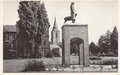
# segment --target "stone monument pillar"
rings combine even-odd
[[[89,51],[88,36],[88,25],[73,24],[64,24],[62,28],[62,42],[63,46],[62,51],[63,52],[62,55],[63,53],[62,58],[62,64],[65,66],[70,66],[71,62],[70,64],[70,41],[72,38],[76,38],[76,37],[82,40],[80,45],[78,46],[80,47],[79,52],[80,52],[79,57],[79,64],[77,65],[89,66]]]
[[[73,50],[79,51],[77,52],[79,56],[79,62],[76,64],[84,66],[89,66],[89,51],[88,36],[88,25],[75,24],[74,21],[75,23],[75,18],[77,15],[76,13],[75,15],[74,2],[72,2],[70,6],[71,14],[72,15],[64,18],[65,22],[63,23],[66,23],[68,21],[72,21],[72,24],[64,24],[62,28],[62,46],[63,44],[62,53],[62,62],[63,66],[70,66],[71,62],[70,64],[70,56],[72,52],[69,50],[71,50],[75,51]],[[80,42],[76,42],[77,45],[76,45],[78,49],[77,50],[74,48],[75,49],[71,49],[70,44],[73,39],[78,39],[76,40]]]

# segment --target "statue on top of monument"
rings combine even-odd
[[[68,16],[64,18],[65,22],[63,23],[66,23],[68,21],[72,21],[73,24],[75,21],[75,17],[78,15],[75,13],[74,2],[72,2],[70,6],[70,8],[71,16]]]

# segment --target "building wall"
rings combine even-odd
[[[8,25],[4,27],[5,29],[6,31],[7,29],[7,32],[3,34],[3,36],[4,40],[3,38],[4,53],[9,53],[8,52],[8,50],[15,50],[16,53],[15,53],[17,57],[24,57],[26,53],[26,50],[24,48],[25,44],[24,46],[24,40],[21,40],[21,38],[19,38],[19,36],[18,36],[17,35],[19,33],[19,29],[18,25],[14,26],[16,25],[12,26],[12,29],[10,25]],[[43,56],[47,54],[48,53],[50,49],[49,36],[49,25],[47,29],[47,30],[43,36],[42,43],[42,45],[40,47],[39,52],[42,52]],[[5,58],[6,56],[7,55],[9,54],[5,54]],[[18,39],[15,39],[16,37],[16,35]],[[16,40],[14,42],[11,41]],[[6,49],[8,49],[7,52],[6,51]]]
[[[15,58],[16,56],[16,39],[15,41],[16,37],[16,32],[12,32],[6,31],[8,32],[4,32],[3,35],[3,52],[4,56],[3,54],[4,59],[11,58]]]
[[[51,33],[51,43],[54,44],[58,44],[60,41],[60,31],[59,30],[55,30],[53,29]]]

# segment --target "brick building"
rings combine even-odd
[[[3,32],[4,30],[3,35],[3,48],[4,58],[7,58],[11,57],[9,58],[18,57],[24,57],[25,53],[25,51],[23,41],[21,41],[19,37],[16,37],[19,31],[19,28],[17,26],[13,25],[3,25]],[[49,52],[50,49],[49,36],[49,26],[48,26],[46,31],[42,38],[42,43],[40,47],[39,48],[38,53],[42,55],[39,55],[43,57]]]
[[[3,58],[6,59],[11,58],[15,58],[16,56],[16,27],[13,25],[4,25],[3,28],[3,54],[4,54]]]

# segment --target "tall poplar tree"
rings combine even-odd
[[[118,54],[118,34],[117,27],[115,26],[112,33],[110,39],[111,37],[111,44],[112,50],[117,56]]]
[[[44,4],[39,2],[41,1],[23,1],[19,2],[19,7],[18,11],[19,17],[19,21],[17,23],[18,28],[19,32],[18,33],[18,37],[20,38],[20,42],[21,40],[23,45],[24,43],[24,54],[27,54],[28,57],[28,55],[31,56],[37,51],[34,51],[39,49],[37,47],[36,49],[36,44],[37,46],[41,45],[42,36],[46,30],[47,25],[48,26],[49,22],[48,22],[48,18],[43,16],[43,15],[47,15],[47,13],[42,11],[45,11],[45,7],[42,5]],[[48,24],[46,25],[47,22]]]

